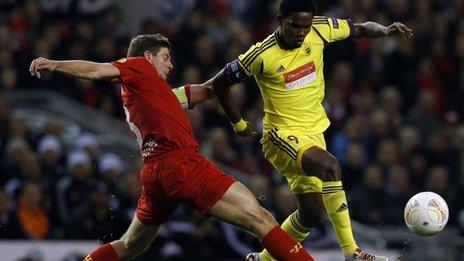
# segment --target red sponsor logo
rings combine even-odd
[[[298,68],[284,74],[285,83],[289,83],[302,78],[314,72],[315,72],[315,65],[313,61],[310,62]]]

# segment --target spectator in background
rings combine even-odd
[[[139,176],[136,171],[130,171],[125,175],[117,180],[120,194],[119,192],[118,196],[120,201],[120,205],[119,210],[122,216],[128,223],[132,220],[134,211],[135,211],[136,207],[134,203],[136,203],[141,191],[140,187]]]
[[[269,210],[271,210],[273,206],[272,197],[272,188],[269,180],[267,177],[260,175],[254,175],[249,177],[248,177],[246,181],[250,190],[255,196],[258,200],[262,206]]]
[[[21,230],[17,215],[14,209],[14,202],[9,195],[2,190],[0,190],[0,239],[15,239],[24,237],[23,231]]]
[[[13,138],[8,140],[6,144],[6,153],[5,157],[2,157],[1,162],[3,173],[4,174],[0,176],[7,181],[12,178],[16,177],[18,172],[20,172],[20,168],[25,156],[31,152],[29,145],[23,138]]]
[[[29,130],[27,124],[27,122],[25,118],[20,116],[14,116],[13,118],[12,116],[9,126],[9,138],[23,138],[30,142],[34,141],[30,138]]]
[[[340,131],[335,132],[334,136],[332,140],[331,147],[333,151],[334,156],[340,159],[341,164],[345,164],[346,162],[347,148],[350,143],[356,143],[360,142],[363,143],[365,139],[364,137],[365,135],[363,132],[364,128],[362,128],[362,121],[360,117],[354,117],[348,119],[345,124],[344,128]]]
[[[397,152],[399,151],[398,145],[396,141],[397,140],[395,140],[391,138],[387,138],[389,139],[384,139],[380,140],[378,147],[377,154],[377,160],[380,165],[385,168],[389,168],[389,166],[393,166],[399,163],[400,162],[400,158]]]
[[[279,222],[283,222],[288,215],[289,215],[296,209],[297,205],[297,203],[290,190],[287,185],[283,184],[284,185],[280,185],[276,186],[273,192],[276,209],[276,217]]]
[[[71,175],[62,178],[58,184],[57,190],[58,208],[60,217],[63,224],[67,224],[72,221],[70,220],[71,210],[78,208],[80,205],[85,204],[90,200],[90,193],[95,187],[95,182],[92,176],[92,162],[86,152],[73,152],[68,155],[67,168]]]
[[[448,145],[448,141],[444,130],[434,130],[429,136],[427,142],[427,152],[426,154],[428,163],[430,166],[437,165],[441,165],[445,166],[449,171],[456,172],[458,168],[457,164],[459,160],[457,152],[452,147]],[[450,177],[452,182],[456,181],[455,177]]]
[[[454,207],[456,211],[456,217],[450,216],[451,220],[450,219],[451,222],[456,221],[459,226],[461,230],[461,233],[464,234],[464,197],[460,196],[457,196],[457,197]],[[458,195],[463,195],[464,191],[464,163],[461,163],[461,167],[460,171],[458,189],[456,193]]]
[[[404,166],[398,165],[390,168],[388,172],[388,183],[386,187],[386,191],[390,200],[386,206],[387,210],[385,213],[385,218],[382,220],[387,224],[397,224],[401,223],[403,219],[403,215],[404,207],[414,192],[410,184],[410,175],[407,169]]]
[[[89,107],[93,108],[97,108],[102,99],[102,94],[95,84],[94,81],[81,79],[75,79],[75,84],[77,88],[74,89],[76,93],[75,95],[75,99],[77,99],[82,103]]]
[[[100,146],[97,138],[94,134],[88,133],[84,133],[76,139],[74,145],[74,149],[77,151],[83,151],[87,154],[90,159],[92,163],[92,166],[96,166],[100,155]]]
[[[17,213],[20,226],[28,238],[35,239],[45,239],[49,235],[51,228],[51,224],[46,210],[43,205],[42,197],[43,195],[41,189],[40,184],[31,182],[23,184],[18,202],[19,202],[18,211]]]
[[[65,173],[65,169],[60,162],[63,155],[63,151],[61,143],[58,138],[52,135],[46,135],[39,141],[37,151],[41,161],[44,175],[50,177],[51,181],[55,184],[60,178],[64,177]]]
[[[413,187],[415,191],[421,190],[426,182],[427,170],[428,165],[427,164],[427,160],[424,154],[420,152],[416,152],[408,156],[408,160],[406,163],[410,171],[411,175],[411,179],[412,187]]]
[[[419,65],[418,80],[419,91],[425,91],[429,92],[433,98],[431,102],[431,109],[430,113],[434,115],[442,115],[444,108],[444,100],[443,85],[441,80],[437,74],[437,70],[431,60],[427,57],[420,61]]]
[[[389,124],[391,128],[396,129],[400,128],[403,121],[401,113],[402,99],[398,91],[394,87],[390,86],[386,86],[380,90],[379,97],[380,102],[380,106],[382,110],[386,112]]]
[[[76,239],[95,239],[95,238],[104,243],[113,241],[119,238],[126,229],[126,226],[118,211],[114,208],[111,207],[111,198],[108,189],[104,183],[100,183],[87,193],[89,193],[88,200],[83,201],[73,209],[69,209],[71,226],[69,226],[71,238]]]
[[[446,167],[440,166],[432,166],[429,172],[427,179],[426,188],[429,190],[438,194],[444,198],[446,202],[453,203],[456,197],[456,191],[450,187],[450,183],[449,172]]]
[[[409,111],[408,118],[408,122],[417,129],[421,132],[421,135],[426,136],[430,135],[433,131],[439,129],[439,123],[436,115],[434,109],[434,98],[431,92],[426,90],[422,90],[419,94],[418,100],[416,104],[413,109]]]
[[[202,147],[202,153],[209,158],[213,160],[231,167],[237,162],[237,156],[234,150],[231,145],[229,136],[224,128],[217,127],[212,129],[209,133],[207,140]]]
[[[367,224],[378,224],[384,221],[386,211],[385,207],[389,204],[388,196],[385,190],[383,172],[381,167],[377,165],[371,165],[366,168],[361,184],[353,191],[351,205],[353,218]]]
[[[417,97],[417,88],[414,77],[410,77],[411,75],[415,75],[418,52],[414,52],[414,42],[406,39],[399,39],[395,49],[391,53],[386,55],[385,60],[385,78],[388,83],[396,87],[401,94],[405,106],[401,108],[403,112],[409,103],[414,103]],[[418,15],[417,17],[426,17],[424,16]]]
[[[421,152],[423,148],[421,148],[422,141],[421,136],[419,132],[416,128],[409,126],[403,126],[399,131],[399,143],[401,156],[405,158],[409,158],[413,153],[417,152]]]
[[[0,73],[0,85],[4,91],[12,91],[17,88],[18,84],[18,76],[15,70],[11,68],[7,68]]]
[[[5,188],[8,193],[17,197],[19,193],[22,186],[27,183],[35,183],[39,185],[42,193],[46,198],[51,197],[54,190],[54,184],[53,177],[43,175],[42,168],[41,164],[37,156],[33,152],[29,152],[23,155],[22,154],[19,170],[17,177],[11,179],[5,184]]]
[[[371,128],[372,126],[371,135],[371,142],[376,142],[379,140],[383,140],[387,138],[391,138],[393,133],[392,132],[394,126],[393,126],[387,113],[384,109],[380,108],[374,111],[370,114]]]
[[[62,124],[58,119],[54,118],[49,118],[45,123],[45,125],[43,129],[43,136],[50,135],[57,137],[59,139],[63,138],[62,137]]]
[[[343,181],[345,186],[348,191],[355,187],[356,183],[361,179],[360,175],[363,173],[367,163],[367,159],[365,149],[361,144],[357,143],[352,143],[347,147],[346,159],[345,163],[341,166],[344,172]]]
[[[202,144],[206,137],[207,138],[203,128],[204,122],[204,115],[203,108],[198,108],[198,109],[186,111],[188,117],[191,123],[195,138]]]
[[[107,189],[110,193],[114,194],[118,194],[117,180],[120,178],[123,173],[124,169],[123,168],[123,164],[121,159],[118,155],[111,153],[107,153],[100,156],[98,168],[101,180],[105,183],[108,188]]]

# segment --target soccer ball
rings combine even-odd
[[[430,192],[422,192],[413,196],[407,203],[404,210],[404,216],[405,222],[410,230],[415,233],[422,236],[432,236],[443,230],[448,221],[449,213],[448,207],[444,199],[436,193]]]

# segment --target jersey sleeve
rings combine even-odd
[[[143,58],[138,57],[134,58],[130,58],[128,59],[124,58],[113,62],[111,64],[118,68],[120,73],[119,80],[120,83],[129,84],[139,81],[143,79],[147,76],[147,70],[154,68],[149,66],[148,67],[149,63]]]
[[[184,86],[183,86],[172,89],[173,92],[176,96],[184,109],[191,109],[194,107],[192,106],[191,106],[189,97],[190,95],[190,86],[188,85]]]
[[[325,41],[329,43],[338,41],[349,38],[354,32],[354,27],[352,21],[349,19],[343,19],[321,16],[315,16],[313,19],[313,27],[316,31]]]

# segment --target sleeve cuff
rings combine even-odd
[[[347,22],[350,29],[350,35],[349,33],[348,39],[353,39],[355,34],[355,29],[353,21],[350,19],[346,19]]]
[[[233,126],[235,131],[238,132],[240,132],[246,129],[247,125],[247,123],[243,118],[241,119],[237,122],[236,123],[232,123]]]
[[[114,61],[109,64],[111,64],[117,68],[119,72],[119,76],[117,81],[114,82],[121,83],[122,83],[123,79],[122,81],[124,70],[124,69],[119,62],[115,61]]]
[[[195,104],[192,104],[191,99],[190,86],[191,88],[190,84],[186,84],[184,88],[185,89],[185,93],[187,98],[188,109],[193,109],[195,106]]]

